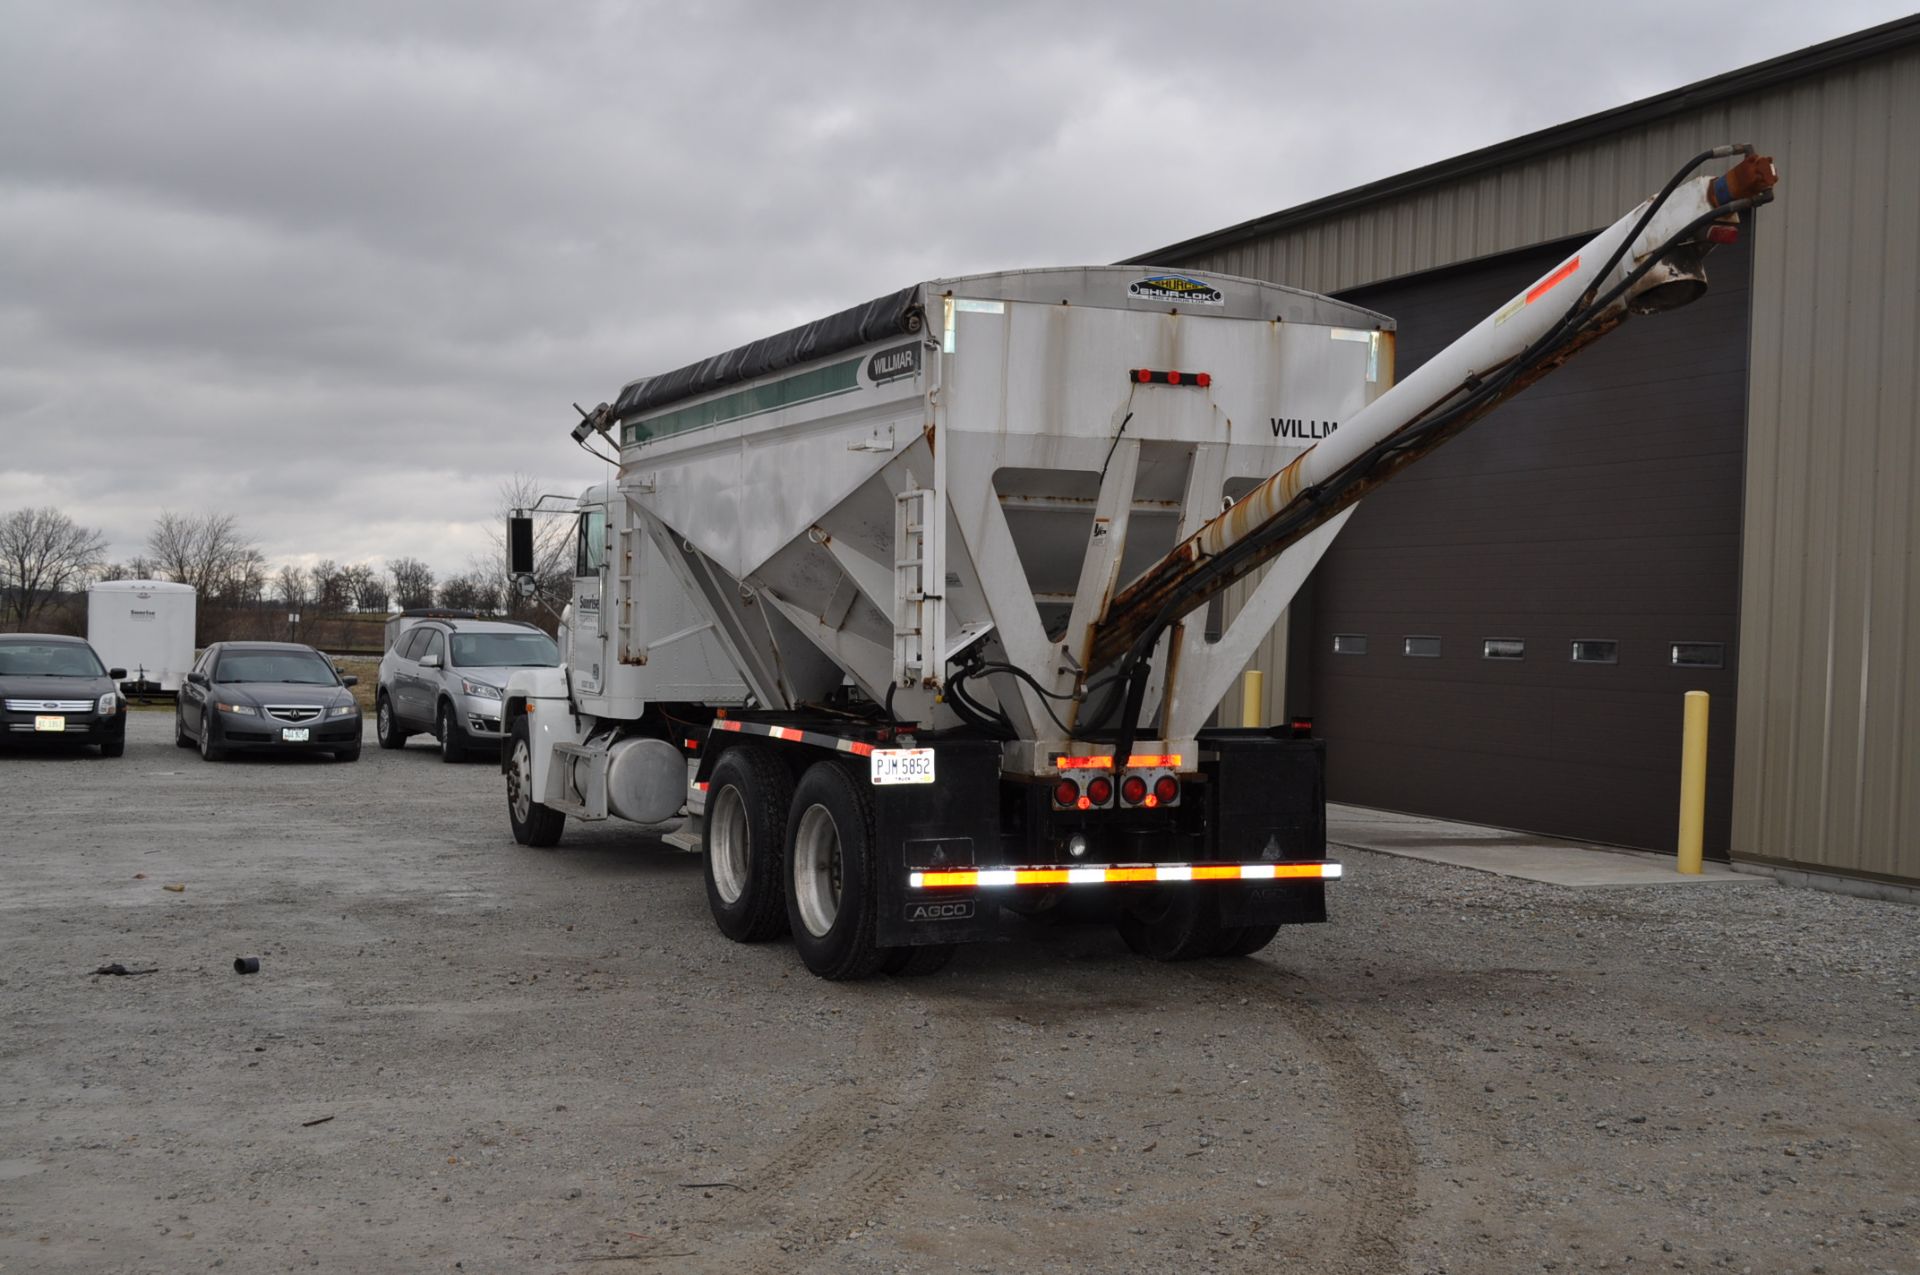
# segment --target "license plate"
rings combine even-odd
[[[870,780],[874,785],[929,784],[935,782],[935,750],[928,748],[910,749],[875,749],[870,755]]]
[[[40,732],[63,732],[66,728],[66,720],[64,716],[54,715],[36,715],[35,720],[35,731]]]
[[[283,728],[282,733],[283,742],[309,742],[309,728]]]

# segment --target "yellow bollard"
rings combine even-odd
[[[1702,691],[1689,691],[1685,696],[1680,804],[1676,871],[1685,874],[1701,874],[1702,864],[1709,709],[1709,695]]]
[[[1243,680],[1242,711],[1242,726],[1250,728],[1262,725],[1264,716],[1264,673],[1260,670],[1250,670],[1245,673]]]

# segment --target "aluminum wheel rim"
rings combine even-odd
[[[211,716],[203,714],[199,743],[202,757],[211,759]]]
[[[518,740],[515,744],[508,779],[510,807],[515,819],[523,825],[528,821],[531,809],[530,748],[525,740]]]
[[[377,728],[379,736],[382,740],[389,738],[392,732],[391,719],[391,711],[389,702],[383,697],[379,703],[377,711]]]
[[[709,813],[709,859],[715,889],[723,902],[730,905],[738,901],[745,892],[749,854],[749,836],[744,800],[738,788],[728,784],[712,797],[712,809]]]
[[[814,938],[824,938],[831,929],[837,916],[842,894],[842,853],[837,826],[826,806],[815,804],[803,814],[795,834],[793,861],[795,895],[803,924]]]

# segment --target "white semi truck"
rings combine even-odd
[[[1323,747],[1305,722],[1269,729],[1211,726],[1218,705],[1362,495],[1627,317],[1682,306],[1705,289],[1704,259],[1772,189],[1774,168],[1750,146],[1706,151],[1672,181],[1396,386],[1392,320],[1348,303],[1254,280],[1122,266],[1036,270],[929,281],[675,371],[634,381],[574,427],[575,441],[615,448],[618,475],[582,495],[566,664],[516,674],[506,689],[503,756],[511,829],[522,844],[554,845],[567,817],[657,823],[689,815],[681,842],[704,853],[709,908],[724,934],[749,943],[791,933],[807,968],[831,979],[937,969],[957,944],[994,938],[1005,910],[1112,917],[1134,949],[1165,960],[1256,951],[1284,924],[1326,919],[1325,884],[1341,875],[1325,851]],[[1207,603],[1263,567],[1231,622],[1208,634]],[[531,523],[519,516],[508,528],[514,570],[530,571]],[[1725,175],[1691,178],[1705,163],[1744,155]]]

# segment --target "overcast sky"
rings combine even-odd
[[[572,402],[609,400],[619,385],[925,278],[1007,267],[1111,261],[1899,17],[1909,5],[1861,0],[1419,4],[1187,3],[484,3],[0,0],[0,511],[49,502],[106,532],[116,559],[136,554],[158,510],[235,512],[274,563],[419,557],[449,573],[485,546],[501,480],[517,471],[567,493],[600,476],[568,438]]]

